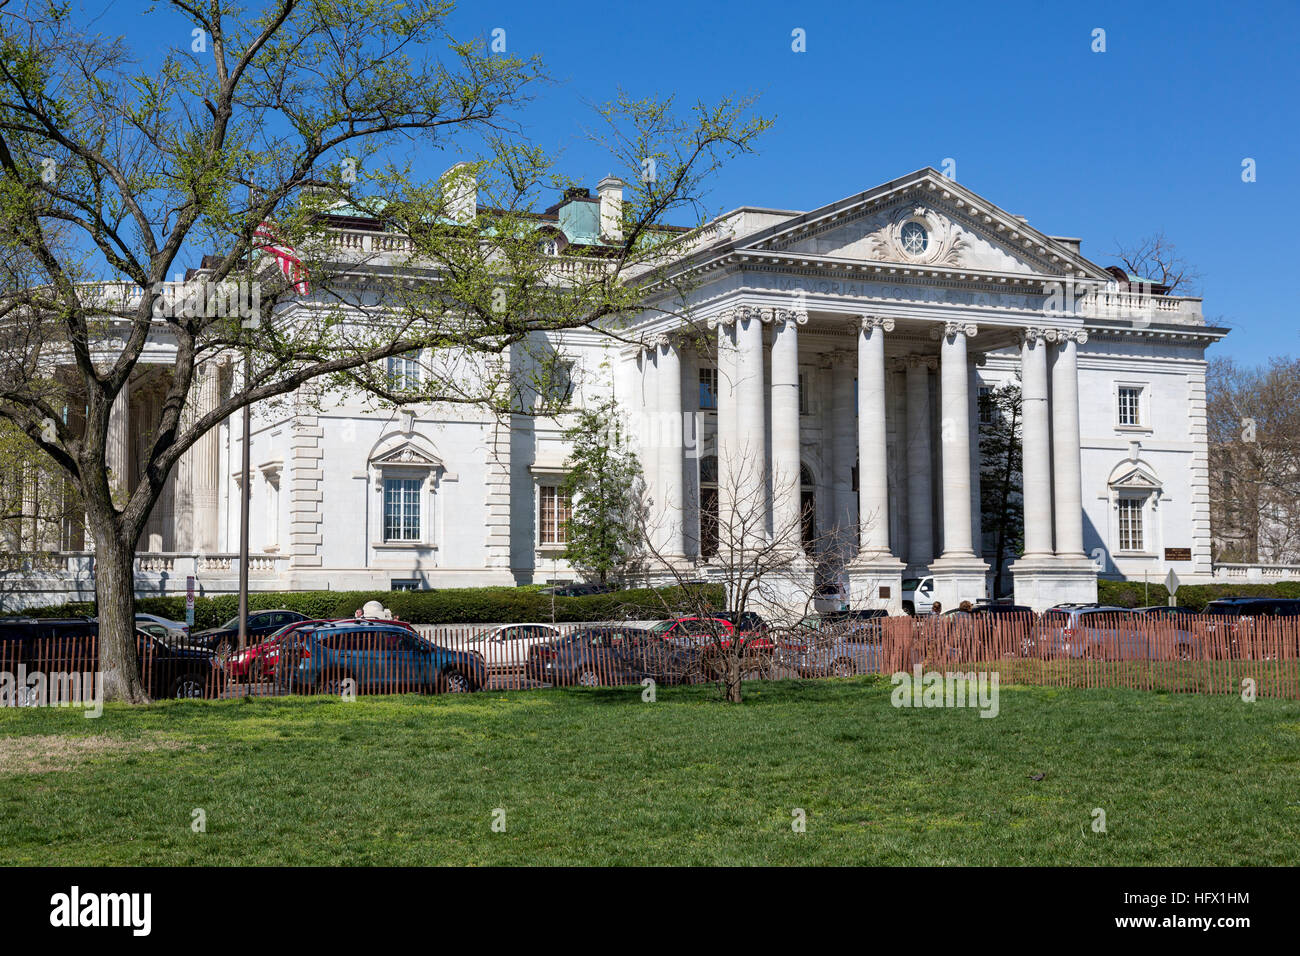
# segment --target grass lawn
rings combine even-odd
[[[746,704],[725,706],[712,687],[659,689],[657,703],[642,703],[639,688],[550,690],[430,698],[306,699],[162,703],[139,709],[109,707],[98,721],[67,710],[0,710],[0,864],[1208,864],[1300,864],[1300,703],[1129,691],[1002,687],[1000,716],[986,720],[974,710],[892,708],[888,680],[860,679],[748,684]],[[1092,832],[1093,808],[1104,808],[1108,833]],[[793,809],[806,810],[806,833],[792,832]],[[194,808],[206,811],[206,833],[190,829]],[[492,831],[494,808],[505,809],[506,832]]]

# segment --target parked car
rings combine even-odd
[[[915,578],[907,578],[902,580],[902,607],[906,613],[914,616],[930,614],[933,601],[934,583],[933,575]]]
[[[481,656],[491,670],[497,671],[523,667],[527,664],[529,650],[534,646],[554,641],[562,636],[561,630],[552,625],[531,623],[504,625],[474,636],[467,643],[466,647]]]
[[[769,624],[759,615],[751,610],[742,612],[718,612],[714,616],[731,624],[743,634],[766,634],[769,630]]]
[[[146,613],[136,613],[135,618],[136,628],[173,644],[187,643],[191,628],[185,623]]]
[[[780,665],[791,668],[801,677],[846,676],[876,672],[879,668],[881,642],[880,637],[879,617],[858,624],[850,623],[834,626],[797,630],[778,639],[777,661]]]
[[[1062,605],[1046,610],[1032,636],[1034,656],[1128,660],[1155,659],[1159,656],[1157,647],[1152,644],[1148,631],[1140,625],[1142,617],[1125,608],[1101,605]],[[1199,641],[1190,631],[1179,628],[1174,631],[1175,640],[1171,652],[1178,659],[1192,659],[1198,656]]]
[[[327,624],[358,623],[374,623],[374,619],[349,618],[345,619],[306,619],[287,624],[267,638],[241,651],[234,651],[224,664],[228,676],[232,679],[253,682],[274,678],[284,638],[303,627]],[[407,629],[413,634],[417,633],[413,627],[407,623],[385,618],[384,623],[390,623]]]
[[[1279,598],[1239,597],[1218,599],[1208,603],[1204,612],[1210,618],[1203,626],[1211,639],[1210,645],[1215,655],[1226,654],[1231,659],[1248,658],[1261,654],[1266,658],[1272,658],[1276,652],[1265,648],[1254,649],[1249,639],[1254,623],[1277,619],[1300,619],[1300,600]],[[1283,655],[1300,655],[1300,634],[1293,631],[1291,635],[1293,642],[1291,650]],[[1219,646],[1219,630],[1222,626],[1227,628],[1226,647]]]
[[[1146,616],[1158,618],[1185,618],[1194,617],[1196,613],[1189,608],[1179,606],[1157,605],[1134,608],[1134,612]]]
[[[269,609],[250,612],[248,617],[247,634],[249,643],[268,637],[288,624],[307,620],[306,615],[286,609]],[[223,657],[228,656],[238,646],[239,618],[235,617],[221,626],[190,633],[189,644],[209,650]]]
[[[277,676],[286,689],[333,694],[341,693],[346,681],[353,680],[358,692],[470,692],[486,686],[489,674],[484,660],[477,653],[447,649],[421,638],[405,625],[374,621],[319,624],[299,628],[283,637]]]
[[[1234,597],[1214,600],[1207,604],[1204,614],[1248,620],[1260,617],[1282,617],[1289,618],[1300,617],[1300,600],[1293,599],[1258,597]]]
[[[688,682],[702,675],[697,649],[664,641],[650,631],[640,628],[604,625],[579,629],[556,641],[531,647],[525,673],[529,679],[563,686],[636,683],[647,677],[665,685]]]
[[[39,671],[47,674],[99,671],[97,650],[98,623],[90,618],[0,620],[0,669],[15,670],[21,665],[29,672]],[[197,698],[220,693],[224,678],[211,653],[196,648],[172,645],[143,630],[136,629],[137,651],[141,677],[146,693],[153,698]],[[20,696],[18,703],[30,702]]]
[[[796,626],[796,630],[824,632],[832,630],[841,633],[860,633],[876,643],[880,642],[882,635],[882,621],[889,616],[886,609],[860,609],[825,612],[806,615]]]
[[[683,646],[728,648],[736,637],[738,630],[732,622],[720,616],[708,617],[685,616],[660,622],[651,627],[650,631],[664,639]],[[762,653],[771,653],[775,651],[775,642],[764,631],[750,632],[739,631],[739,641]]]

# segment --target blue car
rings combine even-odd
[[[487,667],[481,656],[473,652],[451,650],[422,639],[406,627],[389,624],[353,623],[304,627],[286,636],[281,658],[291,665],[276,670],[291,685],[287,689],[340,695],[352,680],[356,693],[432,693],[477,691],[487,685]]]

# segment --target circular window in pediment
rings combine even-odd
[[[909,221],[902,226],[899,236],[899,242],[904,253],[909,256],[918,257],[924,254],[929,244],[929,239],[927,231],[921,223],[916,221]]]

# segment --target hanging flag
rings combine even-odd
[[[256,248],[274,257],[285,278],[291,282],[294,290],[300,294],[305,294],[309,291],[308,272],[291,247],[282,246],[275,237],[269,224],[265,221],[254,231],[254,240],[262,243]]]

